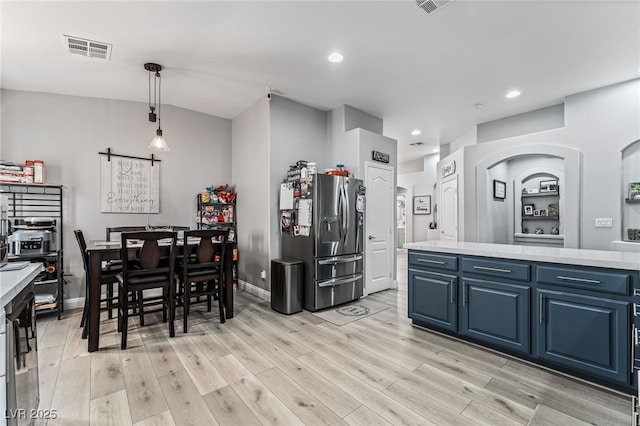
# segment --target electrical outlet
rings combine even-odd
[[[263,269],[260,273],[260,277],[262,280],[266,280],[266,271],[264,270]]]
[[[596,218],[595,221],[595,227],[598,228],[612,228],[613,226],[613,222],[612,218]]]

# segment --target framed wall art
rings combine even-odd
[[[533,204],[525,204],[527,205],[523,205],[523,216],[533,216],[534,214],[535,205]]]
[[[628,199],[631,200],[636,200],[640,199],[640,182],[631,182],[629,185],[629,195]]]
[[[504,200],[506,197],[506,183],[498,180],[493,180],[493,198],[496,199]]]
[[[413,196],[413,215],[427,215],[431,214],[431,195],[426,195],[424,196]]]

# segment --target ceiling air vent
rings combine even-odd
[[[76,54],[87,57],[93,58],[97,58],[106,60],[110,60],[112,45],[108,43],[94,41],[77,37],[64,35],[65,45],[69,53]]]
[[[411,146],[419,146],[424,145],[424,143],[420,141],[416,142],[415,142],[408,144]]]
[[[427,14],[431,14],[437,11],[450,4],[454,0],[416,0],[417,6],[424,10]]]

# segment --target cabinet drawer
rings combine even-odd
[[[584,268],[553,267],[549,266],[538,266],[536,269],[536,279],[538,283],[585,289],[609,293],[625,295],[629,294],[629,288],[630,278],[628,274],[623,272],[609,271],[604,272],[598,271],[594,271]]]
[[[530,265],[526,264],[511,262],[482,260],[473,258],[462,258],[461,263],[461,267],[462,271],[487,276],[512,279],[523,281],[529,281],[530,277]]]
[[[422,252],[410,251],[408,257],[408,264],[421,267],[435,268],[456,271],[457,269],[457,257],[453,256],[430,254]]]

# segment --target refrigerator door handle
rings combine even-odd
[[[333,264],[342,263],[347,263],[356,261],[360,260],[364,257],[360,254],[361,255],[357,255],[348,257],[339,256],[341,257],[334,257],[326,259],[318,260],[318,264],[321,265]]]
[[[349,199],[348,192],[345,186],[342,186],[342,190],[344,199],[343,206],[344,211],[342,219],[343,219],[343,223],[342,224],[344,232],[345,240],[345,244],[346,242],[346,237],[349,223],[350,223]]]
[[[358,274],[353,276],[345,278],[336,278],[329,280],[324,281],[317,283],[317,286],[323,288],[321,287],[326,287],[338,285],[348,284],[358,280],[362,278],[363,276],[362,274]]]

